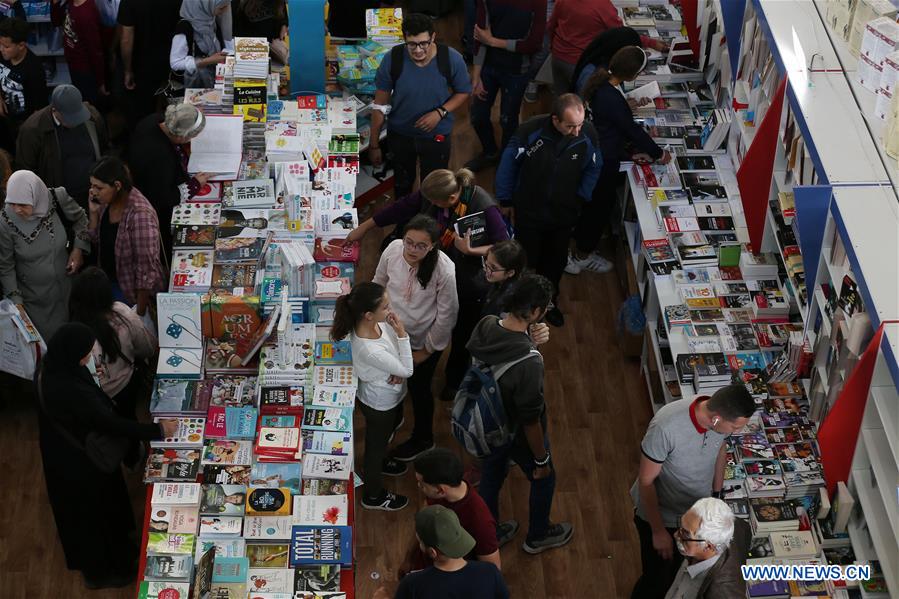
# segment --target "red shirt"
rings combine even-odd
[[[465,557],[469,560],[475,560],[479,556],[489,555],[499,550],[496,532],[496,524],[495,520],[486,504],[475,489],[466,483],[468,490],[464,498],[452,503],[445,500],[437,500],[427,499],[428,505],[441,505],[455,512],[463,529],[467,531],[475,540],[475,546],[471,553]],[[431,565],[430,560],[419,551],[418,557],[413,564],[413,570],[422,569]]]
[[[583,52],[593,39],[605,30],[623,26],[623,23],[610,0],[556,0],[550,20],[547,25],[547,31],[550,37],[553,57],[575,66]],[[653,43],[649,37],[641,36],[644,47],[652,47]]]
[[[105,85],[105,70],[100,14],[93,0],[87,0],[82,4],[76,7],[71,1],[64,7],[54,3],[51,7],[52,13],[52,20],[55,25],[62,25],[64,41],[64,49],[65,57],[70,69],[74,71],[89,72],[94,74],[98,86]]]

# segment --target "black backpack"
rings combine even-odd
[[[406,52],[405,44],[401,44],[394,46],[391,50],[391,79],[393,88],[395,88],[397,82],[402,73],[404,67],[405,59],[404,53]],[[443,44],[437,43],[437,50],[436,59],[439,72],[445,79],[448,87],[451,87],[452,76],[450,62],[449,47]]]

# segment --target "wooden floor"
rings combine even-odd
[[[640,440],[652,413],[637,361],[622,358],[616,343],[616,315],[623,298],[616,274],[584,274],[563,278],[561,302],[567,325],[552,329],[552,339],[544,348],[549,429],[558,480],[552,514],[555,521],[567,520],[574,524],[574,539],[565,547],[532,557],[521,550],[524,532],[502,550],[503,571],[513,597],[582,599],[626,597],[639,573],[639,555],[628,490],[636,474]],[[14,386],[0,388],[6,408],[0,408],[0,455],[3,507],[0,511],[0,599],[133,598],[135,588],[112,591],[86,591],[79,575],[66,569],[46,495],[41,466],[33,398]],[[356,523],[357,597],[368,599],[380,583],[392,590],[396,587],[396,570],[413,533],[413,511],[411,507],[398,513],[372,512],[358,509]],[[527,523],[528,483],[517,468],[510,475],[501,495],[501,515]],[[467,110],[457,116],[451,167],[459,167],[480,150],[467,119]],[[371,235],[365,240],[358,280],[370,278],[376,264],[379,239]],[[458,450],[449,433],[448,404],[438,403],[436,418],[437,443]],[[462,18],[453,14],[439,22],[439,36],[450,44],[459,39]],[[420,501],[412,472],[387,486]],[[129,479],[137,515],[142,512],[144,487],[137,474]],[[538,104],[524,106],[523,117],[548,109],[549,97],[544,89]],[[364,419],[357,413],[357,463],[362,451]],[[492,191],[493,170],[479,174],[479,184]],[[397,436],[401,441],[411,429],[411,412],[405,429]],[[84,518],[102,518],[103,506],[97,506],[97,512]],[[435,392],[442,387],[442,378],[435,379]]]

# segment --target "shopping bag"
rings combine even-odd
[[[26,314],[20,314],[18,308],[12,301],[5,299],[0,302],[0,370],[21,378],[32,380],[39,360],[46,350],[46,345],[43,339]]]

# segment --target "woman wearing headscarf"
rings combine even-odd
[[[231,19],[231,0],[190,0],[183,3],[180,10],[181,20],[176,27],[170,51],[170,65],[172,70],[183,75],[185,88],[212,88],[215,80],[215,64],[224,63],[226,54],[223,50],[233,50],[233,43]]]
[[[88,235],[88,218],[84,211],[63,187],[48,189],[38,176],[30,171],[21,170],[12,174],[7,183],[6,204],[0,214],[0,284],[6,297],[23,307],[45,339],[50,338],[67,319],[67,305],[70,288],[69,276],[77,272],[83,264],[83,254],[90,252],[90,239]],[[74,248],[68,249],[66,223],[74,232]]]
[[[129,163],[134,186],[141,191],[155,210],[158,218],[162,242],[167,252],[171,250],[171,224],[172,209],[182,201],[179,185],[186,184],[189,197],[195,195],[210,176],[204,172],[191,177],[187,171],[190,141],[202,132],[205,126],[205,115],[191,104],[180,103],[168,106],[164,114],[152,114],[141,120],[131,137]]]
[[[86,324],[70,322],[60,327],[48,342],[48,351],[41,364],[36,377],[39,405],[39,440],[48,495],[68,568],[81,571],[87,588],[117,588],[131,584],[137,569],[138,547],[133,535],[135,523],[127,488],[120,468],[108,473],[96,465],[84,447],[91,432],[126,442],[158,439],[174,433],[177,426],[172,419],[156,424],[145,424],[119,417],[111,400],[99,387],[87,366],[92,360],[95,335]],[[102,518],[90,517],[102,509]]]

